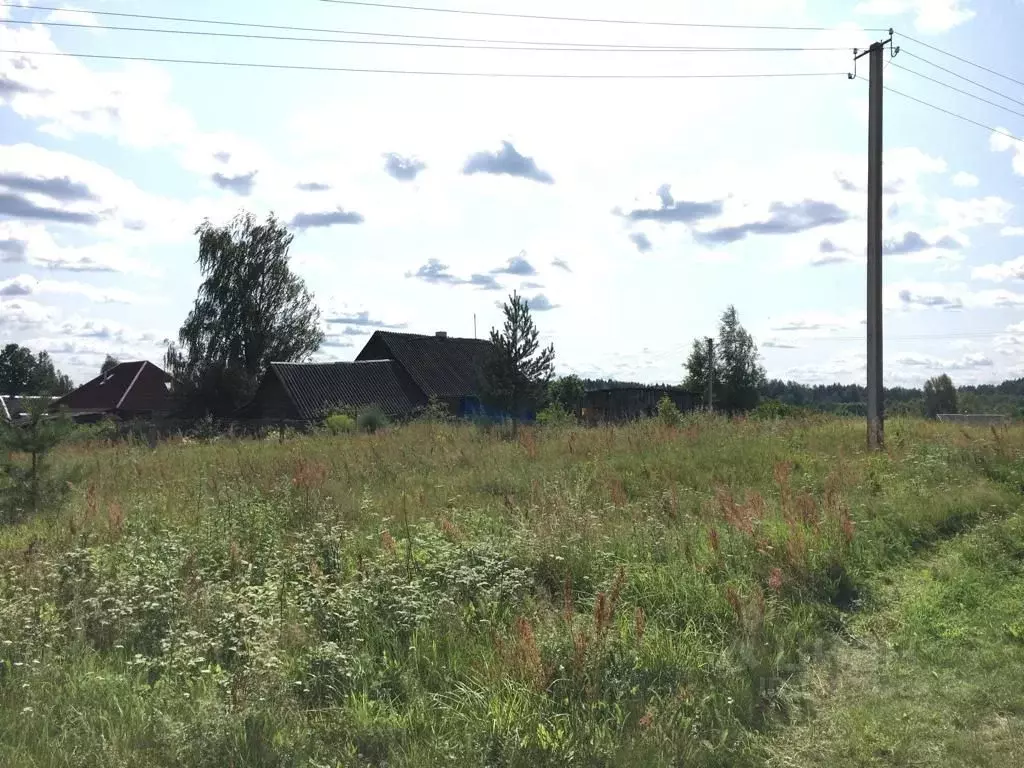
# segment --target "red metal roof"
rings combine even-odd
[[[55,405],[74,411],[129,412],[146,412],[150,411],[165,412],[172,410],[172,403],[169,391],[172,376],[146,360],[121,363],[59,399]]]

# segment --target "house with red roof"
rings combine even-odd
[[[65,409],[77,421],[97,420],[109,416],[123,419],[146,418],[169,415],[175,407],[170,392],[172,377],[166,371],[147,361],[121,363],[79,387],[56,401],[53,407]]]

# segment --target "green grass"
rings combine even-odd
[[[1023,477],[1024,428],[995,431],[909,421],[890,423],[887,453],[868,455],[861,422],[819,418],[765,422],[686,419],[678,428],[652,421],[616,429],[523,429],[517,439],[463,425],[418,424],[377,433],[199,444],[68,446],[57,460],[81,476],[65,507],[0,531],[0,766],[114,766],[587,765],[760,765],[777,751],[777,733],[792,734],[795,757],[810,680],[824,658],[850,657],[834,640],[854,621],[877,616],[879,636],[903,638],[907,626],[931,621],[899,609],[886,624],[884,606],[898,603],[886,578],[943,546],[1016,519]],[[1008,709],[971,698],[971,711],[1007,718]],[[909,644],[903,651],[924,663],[930,646]]]
[[[815,713],[807,722],[779,734],[771,748],[776,766],[1018,766],[1024,763],[1024,518],[988,521],[964,537],[944,542],[925,558],[881,578],[874,604],[850,622],[850,637],[836,658],[819,662],[808,682],[817,683]]]

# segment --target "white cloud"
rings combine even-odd
[[[1024,256],[1020,256],[998,264],[990,264],[977,267],[972,271],[973,279],[997,282],[1004,282],[1014,280],[1024,280]]]
[[[814,363],[805,364],[791,367],[784,372],[783,378],[801,381],[810,384],[829,384],[839,382],[863,381],[865,375],[866,355],[861,347],[854,348],[850,347],[846,351]]]
[[[20,298],[10,299],[0,297],[0,329],[7,334],[13,334],[40,329],[52,322],[59,314],[56,309],[41,304],[37,302]]]
[[[883,302],[886,308],[907,310],[926,309],[959,310],[965,308],[967,291],[964,285],[915,282],[903,282],[885,286]]]
[[[770,331],[777,333],[798,334],[818,334],[855,329],[863,323],[863,315],[859,313],[851,313],[841,314],[825,312],[812,311],[797,314],[782,316],[771,321]]]
[[[190,230],[198,220],[189,205],[148,193],[104,166],[69,153],[49,149],[33,144],[22,143],[11,145],[0,145],[0,172],[19,181],[31,180],[59,184],[65,189],[57,197],[46,191],[26,191],[15,186],[11,190],[43,210],[32,218],[57,224],[71,223],[98,234],[147,241]]]
[[[777,338],[769,338],[759,343],[760,348],[765,349],[782,349],[786,350],[791,349],[800,349],[802,346]]]
[[[952,178],[953,185],[959,187],[975,187],[979,185],[980,181],[978,177],[972,174],[965,172],[957,172]]]
[[[82,61],[69,57],[4,54],[0,59],[13,79],[28,90],[9,96],[8,103],[21,117],[41,121],[43,131],[65,138],[83,133],[114,137],[133,147],[152,147],[178,143],[195,131],[194,122],[185,110],[172,105],[169,98],[172,80],[166,71],[147,63],[131,62],[116,70],[103,72],[90,69]],[[53,53],[59,50],[45,28],[34,26],[25,28],[0,27],[0,47],[10,50],[26,50]]]
[[[81,25],[97,28],[101,26],[98,17],[92,13],[81,9],[77,9],[70,6],[67,6],[50,13],[47,17],[48,21]]]
[[[937,358],[925,355],[909,355],[898,358],[896,362],[900,365],[917,368],[924,368],[934,371],[962,371],[975,370],[981,368],[990,368],[994,366],[993,360],[982,353],[972,353],[957,359],[947,359]]]
[[[955,230],[985,225],[999,224],[1003,223],[1013,207],[1011,203],[998,196],[987,196],[982,198],[974,198],[963,200],[958,200],[947,198],[938,199],[935,203],[935,210],[939,218],[949,227]]]
[[[1024,307],[1024,294],[1017,293],[1005,290],[983,290],[968,295],[969,306],[973,308],[1015,308]]]
[[[129,291],[111,288],[100,288],[79,282],[39,279],[30,275],[24,274],[0,282],[0,296],[16,297],[21,296],[36,296],[42,294],[65,295],[77,295],[98,303],[139,303],[143,298]],[[154,298],[148,298],[147,301],[152,302]]]
[[[1004,237],[1024,236],[1024,227],[1018,226],[1005,226],[1000,231],[1000,235]]]
[[[128,273],[143,276],[156,276],[159,272],[151,265],[126,255],[127,245],[116,242],[107,241],[81,245],[66,245],[59,243],[47,229],[40,225],[26,225],[19,222],[0,222],[0,242],[18,243],[19,251],[6,261],[58,271],[80,272],[113,272]]]
[[[989,290],[973,291],[961,283],[942,284],[944,283],[904,281],[885,286],[884,302],[886,309],[899,309],[904,311],[919,310],[962,310],[1019,307],[1024,306],[1024,294],[1003,290]]]
[[[1002,127],[997,126],[997,132],[993,132],[990,136],[990,150],[997,152],[1002,152],[1009,151],[1012,157],[1011,162],[1012,168],[1015,173],[1019,175],[1024,175],[1024,143],[1015,140],[1009,137],[1012,132]]]
[[[854,7],[856,13],[889,17],[905,14],[913,14],[915,18],[915,26],[918,31],[932,33],[944,32],[970,20],[977,14],[969,8],[966,0],[867,0]]]

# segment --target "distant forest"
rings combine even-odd
[[[775,400],[784,404],[838,414],[863,415],[866,403],[866,390],[864,386],[851,384],[809,385],[775,379],[764,382],[759,391],[762,400]],[[958,410],[962,413],[986,413],[1024,416],[1024,379],[1015,379],[992,385],[966,385],[957,387]],[[924,413],[924,393],[918,388],[893,387],[885,390],[885,410],[891,415],[920,415]],[[659,387],[667,385],[651,385],[602,379],[584,379],[585,390],[631,387]]]

